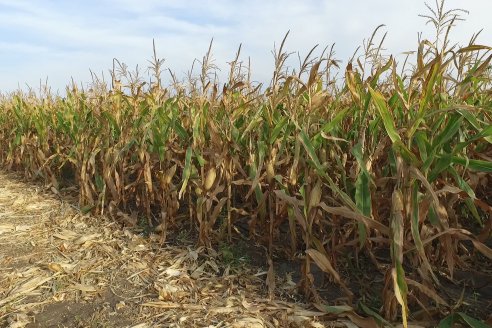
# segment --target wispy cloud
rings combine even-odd
[[[12,90],[25,83],[36,85],[48,75],[54,88],[62,90],[71,77],[82,82],[90,81],[89,67],[95,72],[108,71],[115,56],[131,66],[138,64],[145,66],[152,49],[152,39],[156,40],[158,54],[166,59],[165,65],[181,76],[189,69],[194,59],[199,58],[204,54],[211,39],[214,38],[214,56],[217,65],[225,71],[239,44],[243,43],[243,58],[251,57],[253,74],[256,79],[265,82],[270,78],[273,67],[272,49],[274,42],[279,43],[287,31],[291,31],[287,44],[287,51],[299,51],[302,57],[316,44],[321,44],[320,49],[335,42],[338,59],[347,60],[363,39],[369,37],[375,27],[385,23],[388,34],[384,45],[392,54],[416,48],[417,32],[424,31],[432,38],[431,30],[417,14],[426,10],[424,4],[413,0],[391,1],[387,0],[307,1],[281,0],[262,1],[200,0],[181,1],[88,0],[83,2],[56,0],[37,1],[33,0],[0,1],[0,57],[2,72],[0,89],[6,91]],[[492,44],[492,24],[486,13],[492,11],[492,2],[485,0],[476,0],[465,3],[466,7],[471,13],[467,20],[456,27],[453,39],[464,44],[473,33],[484,27],[481,43]],[[460,0],[447,0],[449,7],[461,7]]]

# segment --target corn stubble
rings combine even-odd
[[[39,97],[32,92],[4,95],[0,104],[0,160],[7,168],[24,172],[26,176],[43,179],[55,188],[70,184],[78,186],[80,207],[85,211],[111,215],[118,219],[129,217],[123,213],[138,209],[163,235],[184,225],[197,228],[200,244],[211,248],[221,239],[233,240],[237,223],[247,218],[250,238],[265,243],[271,271],[273,255],[282,248],[293,256],[303,254],[302,280],[299,287],[325,311],[330,312],[313,284],[312,264],[316,265],[344,290],[349,303],[354,297],[338,267],[348,250],[371,259],[384,276],[388,290],[381,292],[381,313],[386,320],[395,321],[400,314],[406,327],[410,306],[437,306],[443,315],[454,308],[440,296],[438,272],[445,272],[451,276],[456,268],[465,268],[480,255],[492,260],[492,250],[485,245],[490,238],[492,211],[491,203],[492,137],[491,47],[475,44],[476,34],[465,47],[451,46],[448,39],[449,30],[459,17],[457,11],[446,11],[439,5],[428,18],[438,31],[436,41],[420,40],[417,52],[407,55],[416,65],[397,65],[395,58],[382,56],[382,41],[376,45],[379,27],[364,46],[364,55],[353,58],[345,69],[343,83],[337,83],[338,61],[334,59],[333,47],[317,58],[310,52],[297,71],[291,71],[284,65],[289,55],[284,49],[286,38],[275,52],[275,69],[270,87],[264,89],[252,83],[249,68],[240,61],[240,48],[231,63],[228,80],[220,91],[210,49],[200,62],[200,74],[180,83],[171,72],[174,84],[167,88],[161,86],[162,61],[154,54],[150,67],[154,81],[147,86],[138,75],[116,60],[112,72],[112,91],[96,76],[91,90],[82,90],[73,83],[66,89],[66,97],[53,96],[47,88]],[[391,255],[388,263],[380,263],[374,252],[386,248]],[[279,227],[287,223],[289,245],[282,244]],[[475,234],[466,229],[471,226],[480,227]],[[269,275],[269,287],[276,281]]]

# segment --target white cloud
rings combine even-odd
[[[0,51],[3,52],[18,53],[35,55],[41,53],[50,51],[50,48],[43,46],[38,46],[23,42],[2,42],[4,41],[0,42]]]
[[[389,52],[394,53],[416,49],[417,32],[425,30],[427,36],[432,38],[432,30],[418,14],[426,11],[423,2],[412,0],[391,1],[387,0],[305,1],[284,0],[258,1],[232,0],[203,1],[113,0],[74,2],[20,0],[14,1],[0,0],[0,59],[3,66],[0,90],[12,90],[25,83],[36,84],[48,75],[54,88],[62,90],[71,77],[82,82],[90,81],[89,68],[97,72],[110,69],[114,56],[132,66],[139,64],[144,68],[152,53],[152,39],[155,38],[159,57],[166,58],[165,66],[171,68],[181,76],[190,68],[194,59],[203,57],[213,36],[214,40],[214,56],[216,63],[225,73],[228,69],[227,62],[233,58],[239,44],[243,44],[242,59],[251,57],[253,78],[267,83],[273,69],[273,58],[271,52],[274,42],[278,45],[287,31],[291,31],[286,46],[287,51],[299,51],[302,58],[316,44],[320,44],[320,51],[326,46],[336,42],[335,49],[339,59],[347,60],[364,38],[368,38],[377,25],[386,24],[384,31],[388,32],[385,45]],[[454,30],[453,39],[464,45],[472,34],[481,28],[485,29],[479,41],[486,44],[492,44],[492,24],[487,16],[492,10],[492,2],[484,0],[469,0],[465,5],[470,12],[466,22],[460,22]],[[447,0],[447,5],[452,8],[460,6],[460,0]],[[296,65],[298,61],[294,55],[289,63]]]

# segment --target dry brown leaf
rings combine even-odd
[[[223,314],[227,314],[235,312],[239,312],[241,309],[238,307],[217,307],[209,310],[210,313]]]
[[[317,317],[325,315],[325,312],[307,310],[305,309],[295,309],[294,312],[294,314],[298,316],[309,317]]]
[[[182,275],[184,273],[180,270],[176,269],[169,267],[171,268],[167,268],[164,272],[168,277],[177,277]]]
[[[367,318],[362,317],[352,312],[350,312],[345,314],[353,323],[360,327],[369,328],[379,328],[379,327],[375,320],[371,317]]]
[[[149,328],[153,327],[149,324],[145,323],[140,323],[142,324],[138,324],[131,327],[132,328]]]
[[[15,227],[15,231],[19,231],[24,232],[30,231],[32,228],[32,226],[30,225],[16,225]]]
[[[233,328],[264,328],[265,326],[263,323],[263,321],[257,318],[251,317],[247,317],[245,318],[241,318],[234,322],[231,326]]]
[[[439,200],[437,194],[432,187],[428,181],[422,173],[416,167],[412,166],[410,169],[411,174],[416,178],[422,182],[422,183],[431,195],[433,200],[435,204],[435,206],[439,206]]]
[[[322,209],[329,213],[356,220],[363,223],[369,227],[378,231],[388,236],[390,232],[389,228],[381,223],[371,218],[365,216],[352,210],[347,207],[343,206],[339,207],[333,207],[327,206],[323,201],[319,205]]]
[[[416,287],[422,292],[432,299],[438,304],[449,306],[449,304],[443,299],[433,290],[428,287],[413,280],[408,278],[406,278],[406,280],[408,284]]]
[[[93,241],[95,239],[102,236],[101,235],[100,233],[93,233],[95,234],[86,235],[82,236],[72,242],[77,245],[81,245],[89,241]]]
[[[63,240],[70,240],[75,239],[78,235],[78,234],[72,231],[68,230],[63,230],[58,233],[53,234],[53,237]]]
[[[0,235],[4,233],[13,231],[15,230],[15,226],[10,224],[6,225],[0,225]]]
[[[293,323],[297,326],[304,326],[309,322],[311,321],[311,318],[305,316],[295,315],[289,315],[291,316],[287,316],[287,321],[291,322],[289,323]]]
[[[53,279],[57,274],[48,277],[44,276],[38,276],[28,280],[19,286],[15,288],[9,293],[7,297],[0,301],[0,306],[1,306],[10,302],[13,300],[30,292],[47,282]]]
[[[314,249],[310,249],[306,250],[306,252],[314,261],[320,269],[327,273],[331,274],[337,282],[340,282],[340,277],[337,271],[334,269],[329,260],[325,255],[318,251]]]
[[[359,326],[348,320],[338,320],[337,322],[343,323],[344,327],[349,328],[359,328]]]
[[[204,306],[192,304],[180,303],[170,302],[158,301],[154,301],[152,302],[148,302],[141,304],[141,306],[148,307],[152,307],[166,309],[176,309],[197,310],[205,310]]]
[[[163,283],[159,284],[156,284],[155,288],[158,290],[159,296],[159,300],[166,301],[176,301],[184,298],[188,296],[188,292],[181,287],[181,286],[170,283]]]
[[[492,260],[492,249],[487,246],[483,243],[473,238],[469,238],[472,242],[475,248],[484,255],[491,260]]]
[[[53,272],[63,272],[64,270],[60,264],[56,263],[50,263],[49,265],[48,263],[48,268]]]
[[[6,327],[8,328],[22,328],[27,326],[31,321],[28,315],[24,313],[16,313],[8,317],[8,321],[9,325]]]

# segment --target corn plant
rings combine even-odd
[[[364,45],[362,55],[351,59],[338,80],[340,62],[334,58],[333,48],[325,49],[318,57],[314,47],[295,70],[287,67],[286,36],[274,54],[275,71],[268,87],[252,83],[249,66],[241,60],[241,46],[233,58],[226,83],[220,84],[216,77],[211,44],[205,56],[182,82],[171,72],[172,84],[167,89],[162,85],[163,61],[154,53],[150,65],[150,83],[144,82],[138,70],[132,72],[123,64],[114,59],[110,85],[97,76],[88,91],[71,82],[64,97],[53,95],[47,87],[37,94],[32,90],[2,96],[0,102],[0,161],[6,168],[23,172],[28,177],[44,180],[56,190],[69,186],[77,186],[82,211],[111,215],[125,224],[136,224],[134,213],[139,213],[166,238],[170,231],[187,227],[197,232],[199,244],[212,248],[224,240],[233,241],[238,227],[246,222],[249,238],[263,244],[267,250],[267,261],[273,271],[276,254],[286,253],[293,258],[300,254],[303,262],[300,289],[319,304],[324,302],[314,283],[313,264],[341,287],[349,304],[358,296],[339,271],[349,252],[369,259],[384,278],[386,288],[381,297],[381,312],[384,318],[395,321],[399,314],[405,326],[412,309],[432,302],[445,312],[453,307],[439,292],[440,280],[438,273],[444,270],[452,277],[455,269],[470,266],[470,259],[492,258],[492,251],[486,244],[490,241],[492,212],[490,191],[492,166],[492,136],[491,47],[477,44],[475,35],[467,46],[450,45],[450,30],[462,11],[446,11],[440,2],[426,17],[437,29],[436,41],[419,40],[418,50],[400,65],[395,57],[383,55],[384,35],[378,43],[379,26]],[[387,249],[389,265],[382,264],[374,253]],[[282,226],[288,226],[288,236],[282,236]]]

